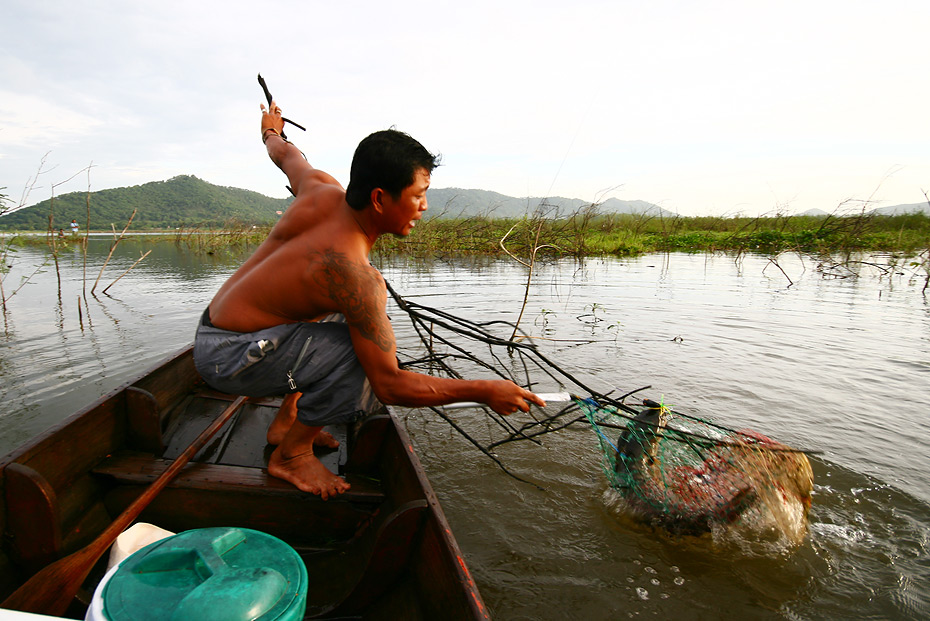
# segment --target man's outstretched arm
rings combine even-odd
[[[472,401],[484,403],[500,414],[509,415],[519,410],[528,412],[530,403],[545,405],[538,396],[506,380],[462,380],[429,376],[400,369],[397,362],[395,337],[386,313],[386,288],[382,277],[370,266],[350,260],[343,253],[328,251],[322,258],[323,269],[317,273],[317,286],[327,287],[331,297],[346,317],[355,350],[376,395],[383,403],[413,407],[442,405],[458,401]]]

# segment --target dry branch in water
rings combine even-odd
[[[147,256],[152,252],[149,249],[146,253],[141,255],[139,259],[135,262],[108,286],[101,291],[105,294],[110,287],[111,287],[143,260]]]
[[[533,246],[531,250],[529,262],[524,261],[520,259],[512,253],[505,247],[504,243],[519,223],[514,225],[504,236],[499,243],[501,248],[512,258],[519,263],[527,268],[528,272],[523,301],[518,318],[514,325],[513,332],[509,340],[513,341],[517,334],[528,300],[528,296],[537,254],[539,250],[546,248],[557,248],[550,244],[539,245],[539,239],[543,225],[543,220],[540,219],[537,227]]]
[[[120,241],[122,240],[132,221],[138,210],[134,209],[126,225],[122,231],[112,244],[110,250],[106,259],[91,290],[91,294],[93,294],[100,279],[112,255]]]

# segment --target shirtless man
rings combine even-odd
[[[423,375],[398,368],[394,333],[386,313],[387,290],[381,274],[369,265],[368,254],[381,234],[408,235],[427,208],[426,192],[437,159],[409,135],[392,130],[374,133],[359,144],[353,159],[347,191],[332,176],[311,166],[297,147],[282,138],[283,122],[280,108],[272,101],[267,112],[262,104],[261,134],[271,160],[285,173],[296,198],[265,241],[219,290],[201,320],[195,342],[195,365],[208,383],[222,391],[253,396],[288,393],[268,433],[268,442],[277,445],[269,461],[268,472],[324,499],[346,492],[350,485],[323,466],[313,453],[314,444],[335,447],[338,442],[322,430],[323,425],[354,420],[368,386],[381,403],[413,407],[442,405],[457,401],[482,402],[501,415],[529,410],[529,404],[546,405],[538,396],[506,380],[461,380]]]

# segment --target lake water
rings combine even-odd
[[[749,427],[788,444],[812,451],[815,486],[808,539],[799,547],[772,547],[740,539],[673,538],[630,523],[620,515],[601,468],[596,439],[590,428],[575,427],[545,436],[542,446],[517,441],[495,452],[509,470],[537,485],[515,481],[429,410],[401,411],[485,599],[496,619],[635,618],[716,619],[927,618],[930,612],[930,303],[921,292],[924,277],[905,268],[886,272],[860,264],[858,277],[824,277],[813,260],[782,254],[777,268],[764,257],[674,254],[624,259],[561,260],[536,266],[522,325],[544,354],[596,390],[622,392],[649,385],[643,395],[736,429]],[[190,342],[198,314],[243,257],[196,255],[166,243],[124,240],[100,281],[96,296],[82,297],[83,254],[73,247],[60,257],[61,294],[54,265],[48,265],[11,299],[0,337],[0,451],[5,452]],[[474,320],[516,320],[524,297],[526,270],[509,260],[413,262],[397,258],[377,265],[404,297]],[[42,251],[28,248],[11,255],[6,295],[45,258]],[[480,410],[458,410],[452,416],[483,443],[501,435]],[[86,269],[88,293],[107,253],[106,240],[92,240]],[[389,309],[401,346],[414,354],[418,343],[402,311]],[[102,296],[99,292],[149,248],[153,253]],[[541,393],[561,388],[547,377],[535,377]]]

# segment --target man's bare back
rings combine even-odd
[[[329,183],[306,179],[313,187],[300,193],[262,245],[221,288],[210,305],[211,321],[219,327],[240,332],[249,332],[279,324],[313,320],[330,313],[345,310],[333,298],[329,282],[334,272],[359,271],[364,274],[374,272],[367,262],[367,247],[363,235],[345,202],[345,191],[333,180]]]
[[[382,403],[415,407],[441,405],[455,401],[478,401],[505,415],[529,409],[529,403],[544,404],[537,396],[506,380],[460,380],[434,377],[401,370],[397,363],[395,337],[386,313],[387,292],[383,278],[368,262],[369,251],[380,235],[387,233],[404,236],[410,233],[427,208],[426,191],[429,187],[432,158],[427,166],[411,167],[410,177],[392,190],[371,182],[359,192],[357,179],[369,173],[355,170],[364,144],[380,134],[390,134],[393,130],[375,133],[360,144],[353,162],[353,179],[348,190],[354,204],[350,205],[346,190],[331,176],[311,167],[296,147],[280,138],[283,122],[279,108],[272,102],[270,111],[262,114],[262,135],[271,159],[287,176],[296,198],[261,246],[220,289],[209,306],[210,321],[219,329],[242,333],[298,322],[311,322],[333,312],[344,315],[354,351],[376,396]],[[333,441],[320,433],[322,428],[296,423],[298,392],[287,396],[267,436],[270,443],[279,443],[269,462],[269,473],[326,499],[348,489],[349,484],[326,469],[314,456],[313,445],[331,446]],[[422,149],[412,138],[400,135]]]

